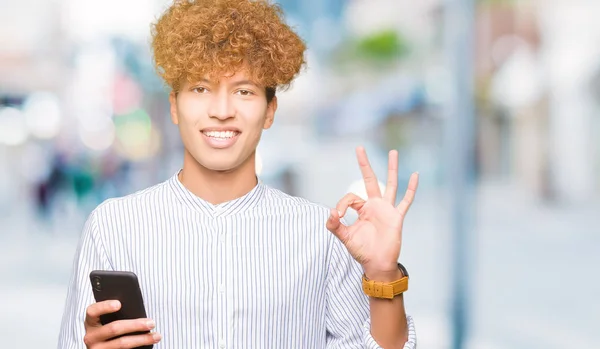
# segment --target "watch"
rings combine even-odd
[[[363,290],[365,294],[371,297],[375,298],[392,299],[408,290],[408,281],[409,277],[408,272],[404,266],[400,263],[398,263],[398,267],[404,276],[400,279],[392,282],[380,282],[372,280],[367,279],[363,273],[362,284]]]

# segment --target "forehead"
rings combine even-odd
[[[245,69],[241,69],[233,73],[227,73],[215,74],[211,75],[205,74],[197,76],[190,76],[185,82],[186,84],[205,83],[216,85],[249,84],[257,86],[261,86],[261,84],[254,80],[251,74]]]

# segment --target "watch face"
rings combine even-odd
[[[402,272],[404,276],[409,277],[409,275],[407,269],[400,263],[398,263],[398,267]]]

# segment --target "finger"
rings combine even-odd
[[[397,207],[397,208],[402,216],[405,216],[413,201],[415,196],[418,185],[418,179],[419,175],[417,171],[411,175],[409,181],[408,186],[404,196],[402,200]]]
[[[149,345],[155,344],[159,342],[162,337],[157,333],[150,333],[146,334],[134,335],[129,335],[114,339],[110,341],[105,343],[101,346],[98,346],[98,349],[125,349],[136,348]]]
[[[385,193],[384,194],[384,199],[393,205],[395,205],[397,191],[398,181],[398,153],[395,149],[389,152],[388,167],[388,175]]]
[[[99,328],[90,329],[85,337],[86,345],[105,342],[119,336],[139,332],[146,332],[152,330],[155,326],[154,321],[146,318],[141,319],[123,320],[114,321]]]
[[[344,217],[348,208],[350,207],[357,211],[361,209],[364,205],[367,202],[354,193],[348,193],[337,203],[336,207],[339,217]]]
[[[330,209],[330,215],[327,221],[326,225],[327,229],[335,235],[339,239],[343,242],[347,241],[348,237],[348,230],[345,225],[341,223],[339,214],[336,209]]]
[[[98,327],[102,326],[100,320],[100,316],[106,314],[113,313],[119,310],[121,306],[120,302],[116,300],[108,300],[106,301],[98,302],[91,305],[87,308],[86,312],[85,325],[88,327]]]
[[[370,165],[365,149],[362,147],[357,147],[356,152],[358,161],[365,185],[368,198],[377,197],[381,197],[381,193],[376,176]]]

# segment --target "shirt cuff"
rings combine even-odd
[[[408,338],[403,348],[404,349],[416,349],[417,345],[417,340],[415,328],[414,321],[412,317],[407,315],[407,322]],[[371,334],[371,321],[369,317],[364,324],[364,341],[366,348],[371,349],[384,349],[379,346],[373,338]]]

